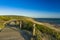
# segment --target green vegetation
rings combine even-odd
[[[37,29],[38,29],[43,33],[49,34],[50,35],[54,37],[55,38],[57,39],[55,40],[60,40],[60,32],[58,32],[45,26],[41,25],[36,24],[38,25],[36,25]]]
[[[14,15],[10,16],[11,15],[7,16],[0,16],[0,28],[4,29],[3,28],[5,27],[4,24],[5,23],[10,20],[16,19],[17,20],[22,20],[23,21],[23,25],[22,30],[27,30],[31,32],[32,32],[34,22],[33,24],[34,19],[33,21],[33,19],[29,17],[19,16],[12,16]],[[42,40],[43,38],[42,34],[46,34],[51,36],[51,37],[55,38],[55,40],[60,40],[60,32],[47,27],[43,25],[36,24],[36,35],[37,39],[36,37],[37,40]],[[52,40],[54,39],[51,38],[51,39]],[[49,40],[50,40],[50,39],[49,39]]]
[[[36,34],[37,38],[35,39],[39,40],[42,40],[42,36],[40,31],[36,28]]]
[[[4,28],[4,23],[10,20],[15,20],[13,19],[19,20],[23,20],[24,22],[28,22],[33,19],[30,19],[32,18],[21,16],[17,16],[11,15],[13,16],[10,15],[6,16],[8,15],[4,16],[0,16],[0,28]],[[30,20],[27,20],[28,19]]]

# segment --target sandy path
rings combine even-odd
[[[24,39],[21,34],[17,31],[13,30],[9,28],[5,28],[1,33],[0,31],[0,40],[24,40]]]
[[[28,32],[24,30],[20,30],[18,31],[17,29],[13,27],[9,28],[11,27],[7,27],[3,29],[0,33],[0,40],[30,40],[32,35],[31,34],[30,32],[26,33]]]

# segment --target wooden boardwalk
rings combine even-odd
[[[20,32],[16,30],[10,29],[12,28],[5,28],[4,31],[3,29],[1,33],[0,31],[0,40],[29,40],[27,35],[25,33],[25,31],[22,31]],[[25,36],[23,36],[24,34]]]

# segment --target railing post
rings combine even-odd
[[[19,21],[19,27],[21,30],[22,25],[22,21]]]
[[[35,36],[35,24],[33,24],[33,36]]]
[[[33,36],[32,36],[31,40],[36,40],[35,29],[36,31],[35,26],[37,24],[33,24],[33,33],[32,31]]]

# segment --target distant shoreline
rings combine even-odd
[[[60,18],[34,18],[34,20],[39,22],[48,23],[54,25],[60,26]]]
[[[48,25],[49,25],[56,28],[60,29],[60,24],[55,24],[47,22],[40,22]]]

